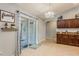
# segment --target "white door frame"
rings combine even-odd
[[[21,35],[20,34],[21,34],[21,17],[23,17],[29,20],[29,19],[34,19],[34,21],[36,21],[37,22],[37,20],[35,18],[27,16],[27,14],[24,14],[24,13],[20,12],[17,13],[17,18],[18,20],[17,21],[18,23],[17,24],[18,26],[17,27],[18,28],[18,32],[17,32],[17,47],[16,47],[17,49],[16,49],[16,55],[20,55],[21,54],[21,44],[20,44],[21,42],[20,42]],[[36,44],[38,40],[37,40],[37,36],[36,36]],[[37,31],[36,31],[36,35],[37,35]],[[28,38],[28,42],[30,38]],[[37,25],[35,25],[37,27]],[[30,37],[30,34],[29,34]],[[28,22],[29,23],[29,21]],[[29,26],[29,24],[28,25]],[[36,28],[37,29],[37,28]],[[29,29],[28,30],[29,30]],[[29,31],[28,31],[29,32]],[[29,46],[28,47],[29,47]]]

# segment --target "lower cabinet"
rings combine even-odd
[[[75,40],[76,46],[79,46],[79,35],[76,36],[76,42]]]
[[[62,44],[75,46],[79,46],[79,35],[73,35],[61,34],[57,34],[57,43]]]

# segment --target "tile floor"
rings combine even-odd
[[[26,48],[22,51],[21,56],[79,56],[79,47],[72,46],[60,44],[53,43],[52,40],[47,40],[42,43],[41,44],[37,49],[27,48]]]

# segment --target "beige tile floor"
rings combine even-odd
[[[47,40],[43,42],[37,49],[27,48],[26,48],[22,51],[21,56],[79,56],[79,47],[72,46],[60,44],[53,43],[51,40]]]

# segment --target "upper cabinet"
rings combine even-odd
[[[79,28],[79,19],[64,19],[62,20],[57,20],[57,28]]]

